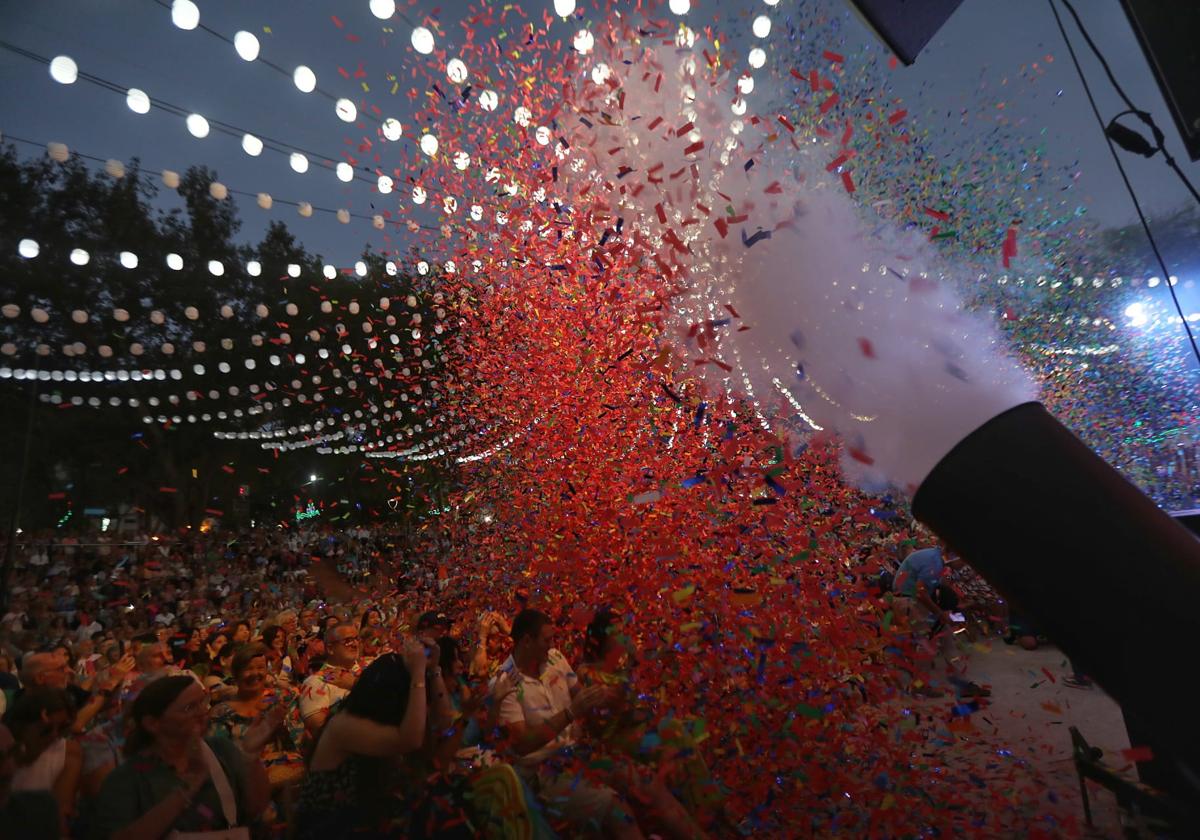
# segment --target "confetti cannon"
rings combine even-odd
[[[1190,793],[1190,801],[1200,801],[1200,671],[1195,666],[1200,630],[1200,540],[1169,516],[1051,416],[1041,404],[1029,401],[995,416],[962,439],[925,478],[914,497],[913,514],[943,538],[1003,594],[1021,606],[1072,659],[1078,669],[1090,675],[1121,704],[1135,746],[1151,747],[1158,770],[1169,774],[1172,793]]]

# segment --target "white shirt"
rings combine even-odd
[[[511,656],[500,666],[492,686],[492,694],[497,703],[500,724],[523,723],[530,727],[539,725],[571,706],[571,691],[578,682],[577,676],[563,655],[557,649],[551,649],[538,679],[530,677],[519,670]],[[562,730],[555,738],[538,750],[516,759],[515,766],[520,769],[535,769],[537,765],[558,751],[576,742],[576,724],[572,723]]]

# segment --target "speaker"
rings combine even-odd
[[[1146,56],[1191,160],[1200,160],[1200,4],[1193,0],[1120,0],[1133,30]]]
[[[911,65],[921,51],[961,4],[963,0],[849,0],[850,4],[869,27],[906,65]]]

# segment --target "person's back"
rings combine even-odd
[[[897,569],[893,582],[895,593],[909,597],[916,596],[919,584],[923,584],[930,593],[936,586],[944,568],[944,562],[941,549],[934,547],[914,551],[907,556]]]

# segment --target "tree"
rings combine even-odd
[[[401,434],[432,410],[433,382],[450,375],[443,342],[408,338],[414,322],[434,323],[439,309],[430,279],[406,275],[378,254],[364,253],[365,277],[346,271],[327,277],[321,260],[305,250],[283,223],[274,222],[257,245],[238,244],[237,206],[209,190],[217,173],[193,167],[179,179],[185,210],[155,211],[156,187],[132,160],[123,178],[91,173],[78,159],[21,161],[6,147],[0,161],[0,304],[8,307],[0,325],[5,369],[38,371],[43,380],[0,378],[0,396],[11,409],[0,413],[5,481],[0,482],[0,507],[13,509],[26,428],[33,429],[25,497],[25,526],[53,526],[68,509],[133,505],[173,526],[197,525],[218,510],[226,521],[287,521],[311,499],[333,518],[393,515],[387,501],[411,484],[396,464],[368,461],[359,453],[318,455],[318,451],[349,445],[419,443],[430,433]],[[343,437],[287,456],[263,447],[279,432],[288,441],[337,429]],[[20,256],[18,242],[27,239],[38,243],[36,259]],[[443,460],[422,466],[419,487],[428,484],[428,465],[444,473],[449,465]],[[214,440],[214,429],[253,438]],[[77,247],[89,253],[82,267],[70,259]],[[395,515],[420,511],[410,497]],[[43,322],[32,318],[35,308],[49,314]],[[35,389],[32,418],[24,408]],[[426,350],[418,360],[411,344]]]

